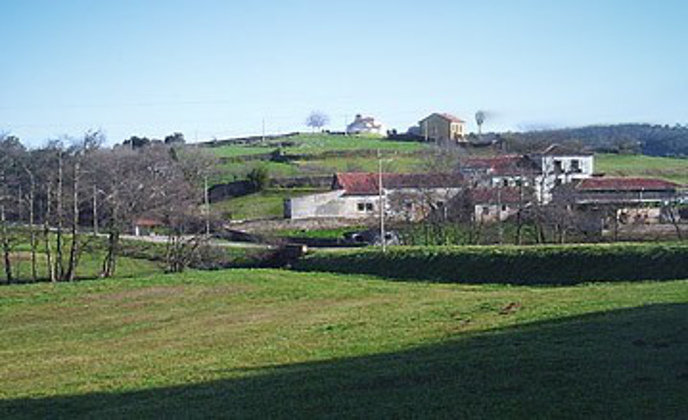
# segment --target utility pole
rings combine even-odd
[[[497,189],[497,193],[498,215],[498,219],[497,221],[499,229],[498,231],[499,233],[499,245],[503,244],[503,235],[502,212],[502,198],[501,191],[502,193],[501,184]]]
[[[262,143],[265,143],[266,137],[266,129],[265,118],[263,118],[262,121],[262,140],[261,138]],[[207,190],[207,185],[206,188]]]
[[[209,200],[208,181],[208,177],[206,174],[204,177],[204,193],[205,211],[206,235],[209,236],[210,234],[210,205]]]
[[[378,149],[378,179],[379,207],[380,229],[380,235],[383,253],[386,252],[385,222],[384,219],[385,205],[384,201],[383,188],[382,161],[380,150]]]
[[[97,188],[96,184],[93,185],[92,200],[92,207],[93,227],[93,235],[96,236],[98,235],[98,223],[97,200]]]

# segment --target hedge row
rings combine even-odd
[[[369,249],[341,252],[318,252],[307,256],[292,265],[294,269],[305,271],[323,271],[379,275],[387,278],[425,280],[453,283],[563,284],[574,284],[583,282],[606,281],[659,280],[688,278],[688,245],[672,244],[597,244],[591,245],[504,246],[486,247],[397,247],[383,253],[378,249]]]

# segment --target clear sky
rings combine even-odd
[[[405,129],[432,111],[449,112],[472,122],[476,109],[490,110],[486,130],[510,130],[619,122],[688,123],[688,1],[577,0],[537,1],[522,0],[328,1],[292,0],[259,1],[205,0],[186,1],[0,0],[0,131],[11,132],[33,145],[63,135],[77,136],[88,129],[103,129],[111,144],[133,135],[159,137],[181,130],[190,141],[260,133],[263,119],[268,133],[306,129],[303,122],[310,110],[322,110],[331,116],[331,129],[338,130],[357,113],[372,114],[391,127]]]

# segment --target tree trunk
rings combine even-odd
[[[0,240],[2,244],[3,253],[4,261],[4,268],[6,280],[7,283],[10,284],[14,281],[13,277],[11,260],[10,257],[10,251],[9,234],[6,221],[5,204],[0,205],[0,233],[1,237]]]
[[[79,245],[78,240],[79,205],[78,199],[79,175],[79,170],[80,166],[78,161],[74,163],[73,191],[73,201],[71,231],[72,238],[71,239],[71,247],[69,257],[68,267],[66,275],[66,280],[70,281],[70,282],[74,280],[76,273],[76,269],[78,249]]]
[[[52,189],[49,181],[46,188],[46,204],[43,225],[43,231],[45,247],[46,259],[48,271],[48,276],[51,282],[55,283],[57,279],[56,278],[55,271],[53,263],[51,246],[50,241],[50,228],[51,206],[51,201]]]
[[[57,180],[56,203],[57,228],[56,233],[56,244],[55,267],[55,273],[58,280],[61,281],[64,279],[63,254],[63,196],[62,198],[63,190],[63,158],[61,150],[58,154],[58,175]]]
[[[31,181],[29,196],[29,217],[30,239],[31,257],[31,261],[32,281],[36,282],[38,277],[37,272],[37,260],[36,256],[37,252],[36,250],[37,246],[36,242],[35,217],[35,212],[34,208],[35,202],[35,182],[32,176]]]
[[[114,226],[110,231],[108,238],[108,245],[105,257],[103,261],[101,273],[101,277],[105,278],[109,278],[113,276],[115,272],[117,259],[119,239],[119,232]]]

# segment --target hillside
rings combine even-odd
[[[532,151],[553,143],[571,143],[581,145],[600,152],[629,152],[640,153],[652,156],[688,156],[688,126],[668,126],[644,124],[619,124],[617,125],[603,125],[561,129],[499,134],[510,146],[514,150],[523,150]]]
[[[0,350],[6,363],[0,364],[0,416],[4,418],[66,417],[304,417],[451,417],[524,417],[535,412],[544,417],[583,412],[592,417],[679,417],[688,410],[686,395],[688,341],[688,283],[684,281],[596,284],[567,287],[468,286],[394,282],[354,275],[308,274],[274,270],[233,270],[70,284],[17,286],[0,288],[0,322],[3,326]]]

